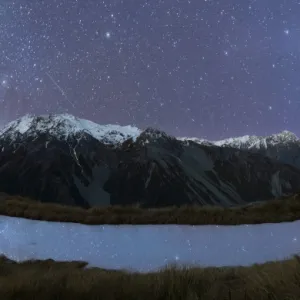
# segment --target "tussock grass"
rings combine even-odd
[[[248,267],[222,268],[187,268],[169,267],[158,272],[144,274],[131,272],[106,270],[98,268],[84,268],[87,263],[79,262],[56,262],[52,260],[41,261],[37,260],[17,263],[4,257],[0,257],[0,299],[10,300],[14,299],[23,300],[51,300],[56,299],[75,300],[142,300],[252,300],[300,300],[300,257],[296,255],[293,259]]]
[[[135,225],[142,224],[178,224],[201,225],[209,224],[228,225],[250,224],[271,223],[288,222],[300,220],[300,194],[289,197],[243,206],[231,208],[225,208],[213,206],[195,206],[172,207],[156,209],[146,209],[135,206],[118,206],[96,207],[85,209],[78,207],[61,205],[49,203],[43,203],[18,196],[9,196],[4,194],[0,194],[0,215],[28,218],[29,219],[51,221],[71,222],[91,225],[102,224],[131,224]]]

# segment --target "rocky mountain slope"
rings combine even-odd
[[[209,142],[200,143],[186,139],[180,140],[170,136],[163,132],[149,128],[143,131],[131,126],[100,125],[65,114],[64,115],[27,116],[10,123],[0,131],[0,191],[10,194],[18,194],[31,197],[44,202],[54,202],[85,207],[112,204],[133,204],[138,203],[146,207],[157,207],[187,204],[206,204],[230,206],[271,199],[300,191],[300,169],[261,154],[225,145],[219,146]]]
[[[192,141],[204,145],[213,145],[223,147],[229,147],[249,151],[253,153],[258,153],[263,155],[300,168],[300,139],[293,133],[285,130],[280,133],[267,136],[250,136],[248,135],[240,137],[231,138],[223,140],[217,141],[210,141],[201,139],[193,138],[182,138],[179,140],[186,141]]]

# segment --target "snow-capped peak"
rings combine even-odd
[[[5,127],[0,130],[0,136],[5,135],[13,139],[17,136],[22,135],[27,135],[36,136],[42,133],[47,133],[58,138],[67,138],[68,136],[77,134],[83,132],[85,132],[104,143],[109,144],[116,144],[121,143],[130,138],[137,139],[135,138],[141,134],[141,130],[135,127],[130,126],[110,125],[100,125],[88,120],[78,118],[69,114],[51,114],[49,115],[43,115],[39,116],[31,115],[27,115],[9,123]]]
[[[281,143],[285,143],[298,141],[299,140],[297,136],[293,133],[286,130],[282,131],[282,132],[268,136],[254,136],[247,135],[240,137],[232,138],[219,141],[212,142],[216,145],[220,146],[227,145],[240,148],[240,147],[247,148],[267,148],[267,145],[275,145]]]
[[[285,142],[289,141],[292,142],[299,141],[299,138],[293,133],[287,130],[285,130],[281,132],[280,133],[271,135],[269,138],[275,141],[280,142]]]
[[[254,148],[266,148],[270,145],[277,145],[275,144],[294,142],[300,141],[298,137],[293,133],[289,131],[285,130],[282,132],[268,136],[263,136],[247,135],[243,136],[224,139],[223,140],[213,141],[195,138],[180,138],[181,140],[188,141],[193,141],[200,144],[210,144],[218,146],[227,146],[237,148],[249,149]]]

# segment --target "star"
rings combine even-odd
[[[4,81],[3,79],[1,83],[2,87],[8,87],[8,82],[5,78]]]
[[[32,1],[0,1],[0,53],[0,111],[1,123],[10,121],[28,113],[39,114],[67,112],[101,124],[116,123],[127,125],[136,124],[138,128],[155,127],[175,136],[192,136],[214,140],[250,134],[267,135],[286,129],[300,136],[300,129],[298,125],[300,84],[295,73],[300,67],[300,53],[298,49],[298,33],[300,26],[300,18],[295,18],[295,9],[299,6],[297,0],[285,1],[284,5],[278,1],[271,1],[267,13],[261,2],[233,0],[229,2],[203,1],[141,0],[139,7],[132,5],[131,1],[92,1],[87,8],[84,1],[69,0],[63,1]],[[274,118],[273,112],[284,112],[284,117]],[[4,110],[4,97],[11,99]],[[253,102],[258,103],[253,110]]]

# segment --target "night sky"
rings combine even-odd
[[[286,129],[300,135],[300,0],[219,0],[64,0],[3,0],[0,4],[0,112],[1,123],[28,113],[70,113],[102,124],[113,123],[124,125],[130,124],[141,128],[156,127],[176,136],[193,136],[211,139],[217,139],[248,134],[266,135]]]

